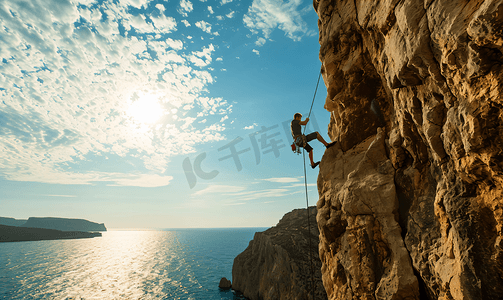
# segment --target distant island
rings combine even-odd
[[[69,219],[65,218],[43,217],[30,217],[21,227],[41,228],[48,229],[52,229],[64,231],[108,231],[103,223],[97,223],[82,219]]]
[[[99,232],[69,231],[63,231],[51,229],[34,228],[14,226],[0,225],[0,242],[32,241],[46,240],[67,239],[87,238],[98,237],[103,235]]]
[[[31,217],[27,220],[17,219],[5,217],[0,217],[0,242],[27,241],[49,240],[60,239],[89,238],[102,236],[101,231],[108,231],[103,223],[97,223],[82,219],[57,218],[53,217]]]

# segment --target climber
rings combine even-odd
[[[307,135],[307,136],[302,134],[301,125],[306,125],[309,121],[309,117],[302,121],[302,114],[298,113],[294,113],[294,118],[291,123],[291,131],[295,145],[299,147],[303,147],[309,154],[310,163],[313,169],[320,163],[319,161],[315,163],[313,159],[313,148],[307,143],[310,141],[316,139],[325,145],[326,148],[333,146],[336,142],[327,143],[318,132],[314,132]]]

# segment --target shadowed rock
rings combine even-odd
[[[311,206],[310,211],[311,232],[308,230],[307,219],[307,209],[298,209],[286,214],[277,225],[263,232],[256,233],[246,250],[237,256],[234,261],[232,273],[233,279],[233,289],[240,292],[246,297],[253,300],[258,299],[269,300],[296,299],[301,300],[312,299],[313,285],[315,290],[315,299],[327,299],[321,280],[321,265],[318,254],[318,232],[315,222],[316,208]],[[311,238],[311,245],[308,244]],[[311,256],[311,264],[309,259]]]
[[[50,240],[65,239],[90,238],[95,237],[99,237],[103,235],[98,232],[65,231],[61,231],[57,230],[36,228],[31,228],[12,226],[0,225],[0,242],[7,242],[30,241]]]
[[[30,217],[27,222],[20,226],[24,227],[39,228],[52,229],[64,231],[108,231],[103,223],[97,223],[82,219],[69,219],[65,218],[45,217]]]
[[[219,288],[224,289],[230,289],[232,286],[231,281],[224,277],[222,278],[221,279],[219,284]]]

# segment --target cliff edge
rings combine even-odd
[[[320,233],[320,254],[324,286],[330,299],[501,299],[503,288],[502,226],[503,220],[503,0],[454,1],[426,0],[422,1],[404,0],[375,1],[353,0],[314,0],[314,7],[318,15],[319,36],[323,78],[327,89],[325,107],[331,114],[329,136],[340,143],[326,151],[321,162],[318,183],[319,196],[317,220]]]
[[[70,219],[66,218],[46,217],[30,217],[21,227],[39,228],[59,230],[62,231],[108,231],[103,223],[97,223],[82,219]]]
[[[318,254],[319,233],[315,222],[316,208],[311,206],[310,211],[311,231],[308,230],[307,219],[307,209],[297,209],[284,215],[277,225],[263,232],[257,232],[247,248],[235,258],[232,270],[232,288],[252,300],[301,300],[312,299],[313,285],[315,290],[315,300],[328,299],[321,280],[321,264]],[[311,239],[311,247],[309,247],[309,239]],[[312,264],[308,261],[311,256]],[[311,274],[313,274],[314,286],[312,279]]]

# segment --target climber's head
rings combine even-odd
[[[299,113],[295,113],[294,115],[294,119],[297,120],[301,120],[302,116],[303,115]]]

